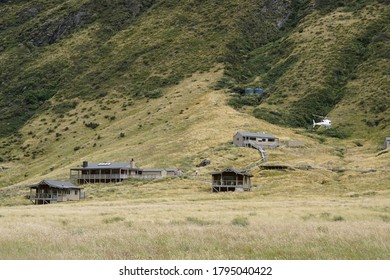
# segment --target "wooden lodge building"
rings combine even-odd
[[[163,178],[170,176],[181,176],[181,171],[176,168],[140,168],[136,166],[133,158],[130,162],[124,163],[113,163],[109,162],[95,163],[89,163],[84,161],[81,167],[70,169],[70,179],[77,181],[78,184],[93,183],[105,183],[120,182],[126,179],[132,178],[149,179]]]
[[[84,197],[84,193],[82,192],[80,187],[76,186],[69,182],[50,180],[44,180],[39,183],[34,185],[29,186],[30,188],[30,194],[29,198],[32,203],[37,204],[51,204],[59,202],[72,201],[77,201]]]
[[[212,192],[238,191],[250,191],[251,185],[251,179],[252,175],[244,171],[240,171],[232,168],[228,168],[219,172],[215,172],[211,173],[212,177]]]
[[[279,139],[273,135],[268,133],[263,133],[255,132],[257,133],[249,132],[237,132],[233,137],[233,144],[240,147],[255,147],[259,146],[264,149],[267,148],[274,148],[279,146]]]

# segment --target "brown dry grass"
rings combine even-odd
[[[82,202],[42,206],[9,207],[0,209],[1,259],[388,259],[390,246],[389,232],[390,226],[389,221],[388,192],[380,195],[363,197],[324,197],[309,195],[291,195],[265,194],[263,190],[257,189],[249,193],[210,193],[208,187],[199,187],[191,181],[173,181],[152,184],[111,186],[111,191],[105,186],[95,187],[95,195],[102,192],[108,197],[94,197]]]

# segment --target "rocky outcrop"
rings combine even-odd
[[[31,42],[35,46],[39,47],[52,44],[61,39],[68,34],[72,32],[75,28],[79,28],[83,26],[86,22],[87,16],[87,12],[79,10],[79,11],[69,13],[68,15],[59,18],[49,19],[45,21],[42,25],[37,20],[37,24],[32,27],[22,32],[19,36],[20,41],[25,42]],[[24,12],[31,14],[37,11],[35,9]]]
[[[19,13],[19,17],[25,19],[22,21],[31,20],[31,22],[26,29],[19,34],[19,42],[28,43],[38,47],[52,44],[60,40],[73,32],[82,28],[95,21],[100,22],[103,26],[112,28],[114,30],[118,30],[127,24],[131,23],[134,18],[138,16],[153,4],[155,0],[118,0],[110,1],[106,0],[102,1],[93,0],[81,6],[78,10],[65,12],[60,10],[56,13],[51,14],[50,17],[46,16],[40,16],[40,7],[36,5],[32,5],[24,9]]]
[[[51,44],[61,39],[62,38],[73,29],[76,28],[83,26],[85,24],[85,20],[87,15],[87,13],[83,11],[78,11],[68,15],[67,17],[61,19],[59,23],[55,29],[51,34],[49,32],[48,35],[49,35],[47,39],[48,44]]]
[[[38,14],[39,14],[42,9],[43,11],[43,7],[39,5],[31,5],[21,10],[17,15],[20,22],[23,22],[33,18]]]
[[[288,20],[292,12],[292,4],[290,0],[266,0],[264,6],[263,11],[265,15],[272,14],[275,19],[275,23],[278,29],[281,29],[285,24]]]
[[[142,10],[143,6],[143,1],[141,0],[125,0],[125,5],[130,13],[131,13],[133,17],[138,16]]]

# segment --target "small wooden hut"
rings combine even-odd
[[[228,168],[219,172],[215,172],[211,173],[212,177],[212,192],[233,191],[250,191],[251,186],[251,182],[250,178],[253,176],[251,174],[245,171],[240,171],[232,168]]]
[[[50,204],[59,202],[70,201],[77,201],[81,199],[84,195],[81,191],[80,187],[76,186],[69,182],[50,180],[44,180],[39,183],[34,185],[29,186],[30,188],[30,195],[29,197],[31,202],[35,204]]]

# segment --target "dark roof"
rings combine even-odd
[[[34,185],[31,185],[30,188],[34,188],[38,187],[42,185],[48,185],[49,187],[63,189],[81,189],[80,187],[76,186],[69,182],[52,180],[44,180],[39,183]]]
[[[214,172],[213,172],[210,174],[215,175],[224,173],[228,173],[232,172],[238,174],[247,176],[251,177],[254,175],[252,175],[246,171],[243,171],[232,168],[227,168],[222,171]]]
[[[235,133],[238,134],[244,137],[252,137],[269,138],[277,138],[274,135],[267,133],[262,132],[264,133],[257,132],[253,133],[254,132],[239,132]]]
[[[85,167],[72,168],[72,170],[79,170],[98,169],[126,169],[139,170],[139,168],[131,168],[129,162],[125,163],[109,162],[102,162],[100,163],[87,163],[89,164]]]

